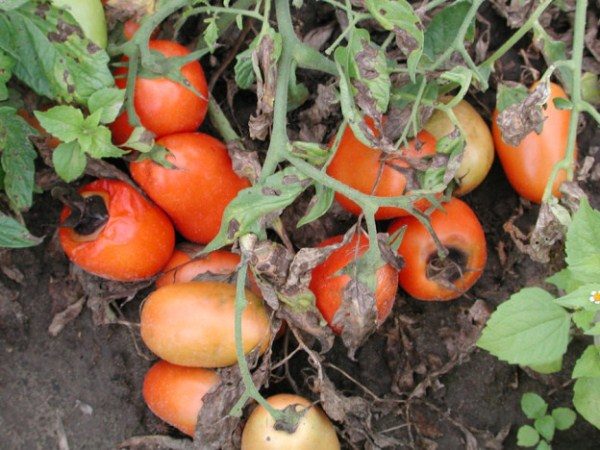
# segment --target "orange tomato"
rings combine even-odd
[[[337,150],[326,172],[332,177],[365,194],[369,194],[380,197],[395,197],[403,195],[406,189],[407,179],[401,169],[406,169],[410,166],[403,158],[386,156],[381,150],[369,147],[360,142],[355,136],[349,125],[344,132]],[[434,137],[425,130],[418,134],[418,146],[415,140],[411,141],[409,146],[401,150],[402,157],[410,159],[416,159],[435,154],[436,141]],[[374,218],[381,220],[406,215],[406,211],[400,208],[392,207],[380,207]],[[345,209],[358,216],[362,211],[357,204],[337,192],[336,199]],[[429,203],[425,200],[417,202],[415,206],[420,209],[426,209]],[[381,161],[385,161],[380,175],[379,176]],[[367,122],[372,129],[372,121]]]
[[[558,110],[554,105],[553,98],[568,98],[561,86],[550,82],[550,96],[544,113],[545,119],[541,134],[532,132],[525,137],[517,147],[510,146],[503,141],[500,130],[497,124],[498,110],[493,111],[492,132],[497,153],[504,170],[511,185],[519,195],[535,203],[541,203],[545,187],[549,180],[554,165],[565,158],[571,110]],[[554,196],[560,197],[559,187],[566,179],[566,171],[560,170],[554,183],[552,192]]]
[[[204,120],[208,107],[208,89],[203,69],[198,61],[192,61],[181,67],[181,73],[190,85],[199,93],[201,97],[188,88],[166,78],[147,78],[137,77],[135,84],[134,95],[135,110],[143,126],[158,137],[176,133],[195,131]],[[168,58],[185,56],[190,53],[186,48],[176,42],[163,40],[150,40],[149,48],[160,53]],[[133,129],[131,125],[126,110],[110,126],[115,144],[119,145],[124,143],[129,137]],[[117,87],[124,89],[126,84],[127,67],[120,67],[115,70],[115,80]]]
[[[332,326],[335,315],[342,304],[344,289],[351,279],[350,275],[339,273],[368,250],[370,239],[362,232],[353,236],[348,243],[331,253],[327,259],[313,270],[309,287],[316,297],[316,306],[335,333],[341,333],[341,328]],[[387,264],[378,269],[376,276],[375,305],[377,312],[377,321],[381,324],[389,315],[393,306],[397,289],[397,272],[391,265]],[[322,242],[319,247],[330,245],[341,242],[344,236],[335,236]]]
[[[341,447],[334,428],[329,419],[319,407],[311,404],[307,399],[294,394],[279,394],[268,398],[267,402],[276,409],[282,410],[289,406],[294,404],[295,411],[299,413],[305,411],[299,422],[295,432],[291,433],[281,430],[276,430],[274,420],[264,407],[259,406],[253,411],[245,425],[242,435],[241,450],[315,450],[319,449],[328,450],[339,450]]]
[[[458,298],[474,285],[481,275],[485,266],[487,255],[485,236],[481,225],[475,214],[467,204],[456,198],[444,204],[444,210],[435,210],[430,217],[431,225],[442,244],[450,252],[443,262],[439,261],[434,240],[425,227],[415,217],[404,217],[393,222],[387,231],[391,234],[403,226],[407,226],[398,252],[404,258],[405,266],[399,271],[398,280],[401,287],[414,298],[427,301],[443,301]],[[441,276],[437,279],[433,276],[437,273]]]
[[[160,271],[166,264],[173,253],[175,238],[174,229],[168,217],[157,207],[146,199],[127,183],[112,179],[99,179],[81,188],[78,192],[85,198],[99,197],[105,204],[109,219],[103,224],[90,232],[80,233],[78,227],[72,228],[63,226],[59,227],[59,238],[61,245],[69,259],[85,270],[101,277],[121,281],[132,281],[151,277]],[[61,224],[65,221],[72,211],[66,206],[61,213]]]
[[[238,176],[233,170],[231,160],[224,144],[211,136],[200,133],[182,133],[163,137],[156,142],[166,148],[172,153],[166,157],[177,168],[168,169],[150,160],[130,163],[130,170],[134,179],[144,190],[172,219],[176,228],[184,237],[193,242],[205,244],[211,241],[217,234],[220,229],[223,211],[240,190],[250,186],[249,180]]]
[[[208,391],[219,384],[220,378],[216,371],[202,368],[193,368],[174,365],[164,361],[159,361],[150,368],[145,377],[143,385],[143,397],[148,407],[156,416],[190,436],[194,436],[198,416],[203,404],[203,398]]]
[[[141,313],[141,336],[146,345],[159,357],[171,363],[186,366],[212,368],[229,366],[237,362],[235,347],[234,324],[236,287],[227,283],[203,281],[180,283],[163,286],[155,291],[146,298]],[[242,321],[242,336],[244,351],[247,353],[258,347],[263,353],[270,341],[270,321],[263,300],[246,289],[246,297],[248,304],[244,311]]]
[[[163,269],[164,274],[156,280],[156,286],[161,287],[170,284],[192,281],[196,277],[201,274],[209,272],[215,274],[230,274],[236,271],[240,261],[240,255],[231,252],[220,250],[212,252],[200,258],[192,259],[186,252],[176,249],[171,259]]]

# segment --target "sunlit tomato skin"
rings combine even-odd
[[[453,195],[461,196],[470,192],[482,183],[487,175],[492,165],[494,158],[494,146],[492,136],[486,123],[476,110],[466,101],[462,100],[452,109],[465,135],[466,144],[462,155],[462,159],[455,176],[458,181],[458,186]],[[438,140],[454,131],[454,125],[444,112],[436,110],[423,128],[429,132]],[[451,96],[443,99],[445,103],[450,102]]]
[[[445,262],[455,260],[459,263],[461,276],[446,281],[452,283],[454,287],[447,286],[442,282],[429,276],[429,266],[437,256],[437,249],[433,239],[425,227],[415,217],[404,217],[393,222],[387,231],[391,234],[403,226],[407,226],[398,252],[403,257],[405,265],[399,272],[398,278],[399,286],[416,299],[427,301],[444,301],[458,298],[471,288],[480,277],[485,267],[487,256],[485,236],[481,225],[475,214],[467,204],[457,198],[453,198],[443,205],[444,210],[435,210],[430,217],[431,225],[442,244],[450,253]]]
[[[227,283],[207,281],[195,281],[184,283],[178,283],[161,287],[145,299],[141,314],[141,336],[148,348],[161,358],[171,363],[185,366],[210,368],[223,367],[236,363],[234,327],[235,303],[235,286]],[[244,351],[247,353],[256,348],[263,352],[269,343],[270,335],[270,321],[263,301],[247,289],[246,296],[248,304],[244,311],[242,321],[242,335]]]
[[[80,26],[85,36],[101,48],[105,48],[107,44],[107,28],[106,21],[102,4],[99,0],[52,0],[52,4],[62,9],[68,10]]]
[[[291,394],[278,394],[267,399],[268,403],[277,409],[282,410],[290,405],[295,405],[296,412],[301,412],[309,408],[300,420],[296,431],[291,434],[285,431],[279,431],[274,429],[274,420],[264,407],[260,406],[256,407],[248,419],[243,430],[241,446],[241,450],[316,450],[320,449],[327,450],[340,450],[340,444],[334,427],[329,419],[321,409],[303,397]]]
[[[535,203],[541,203],[546,184],[549,180],[554,165],[565,157],[566,151],[571,110],[558,110],[552,101],[556,98],[568,98],[561,86],[550,82],[550,95],[546,108],[543,113],[545,118],[541,135],[533,132],[527,135],[517,147],[512,147],[504,142],[497,122],[498,110],[494,111],[492,121],[492,131],[495,147],[504,170],[511,185],[519,195]],[[552,191],[554,196],[560,197],[559,187],[566,178],[566,172],[562,169],[557,175]]]
[[[195,94],[192,90],[166,78],[147,78],[137,77],[135,84],[134,95],[135,110],[143,126],[158,137],[166,136],[170,134],[195,131],[204,120],[208,106],[208,89],[203,69],[198,61],[191,61],[182,67],[181,72],[184,77],[202,97]],[[163,40],[150,40],[149,49],[159,52],[166,57],[179,57],[188,55],[189,51],[184,47],[176,42]],[[124,143],[128,138],[133,130],[126,112],[123,112],[110,126],[115,144],[119,145]],[[127,67],[120,67],[115,70],[115,79],[117,87],[124,89],[126,85]]]
[[[213,137],[200,133],[182,133],[163,137],[156,142],[166,148],[172,153],[166,158],[177,168],[168,169],[150,160],[131,163],[130,170],[134,179],[142,188],[172,219],[177,229],[184,237],[193,242],[205,244],[211,241],[219,231],[224,210],[231,200],[236,197],[239,191],[250,186],[249,180],[238,176],[233,170],[231,160],[223,143]]]
[[[309,287],[315,295],[317,307],[325,319],[335,332],[339,334],[341,330],[337,327],[332,326],[335,315],[342,303],[344,289],[351,279],[350,275],[339,273],[345,268],[351,265],[353,261],[361,256],[368,250],[369,244],[368,237],[361,233],[354,235],[350,241],[330,254],[328,258],[313,270]],[[379,324],[383,323],[392,310],[397,290],[397,272],[391,265],[387,264],[378,269],[376,276],[375,305],[377,312],[377,320]],[[324,240],[318,247],[322,247],[341,242],[344,237],[340,235]]]
[[[406,175],[393,167],[404,168],[410,167],[402,158],[391,158],[386,161],[381,172],[381,176],[378,176],[381,159],[386,156],[381,150],[369,147],[360,142],[355,136],[349,125],[345,130],[341,139],[337,150],[327,170],[328,174],[339,181],[365,194],[370,194],[380,197],[395,197],[404,195],[407,182]],[[435,154],[436,141],[434,137],[425,130],[417,134],[420,145],[416,145],[415,140],[411,141],[409,146],[402,151],[403,157],[415,159]],[[376,213],[375,218],[381,220],[402,216],[408,214],[404,209],[392,207],[380,207]],[[362,212],[357,204],[337,192],[336,199],[344,208],[353,214],[358,215]],[[421,210],[428,207],[428,201],[419,201],[414,205]]]
[[[192,281],[196,277],[204,273],[221,274],[225,275],[235,273],[240,262],[240,255],[228,251],[218,250],[201,257],[193,259],[186,252],[176,249],[171,259],[163,270],[164,274],[156,280],[156,286],[161,287],[170,284]]]
[[[150,410],[161,419],[193,438],[199,412],[203,405],[203,397],[210,389],[217,386],[220,381],[219,375],[213,370],[201,368],[193,368],[174,365],[164,361],[158,361],[148,371],[143,382],[143,397]]]
[[[122,181],[110,179],[99,179],[81,188],[78,192],[83,196],[99,195],[104,199],[108,212],[108,220],[94,235],[80,235],[75,229],[67,227],[59,227],[59,239],[62,247],[70,260],[88,272],[110,280],[131,281],[148,278],[158,273],[168,262],[173,252],[175,239],[173,226],[166,214],[136,191],[133,187]],[[70,209],[66,206],[61,213],[61,224],[70,214]]]

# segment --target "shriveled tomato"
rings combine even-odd
[[[275,408],[281,410],[291,406],[298,413],[303,414],[293,434],[283,430],[275,430],[275,422],[272,417],[264,407],[259,406],[253,411],[245,425],[242,436],[241,450],[315,450],[319,449],[334,450],[340,449],[340,444],[335,429],[329,419],[319,407],[311,404],[307,399],[294,394],[279,394],[268,398],[267,402]]]
[[[336,333],[341,333],[340,328],[332,325],[336,314],[342,304],[344,289],[351,279],[350,275],[341,273],[345,268],[349,268],[353,262],[367,251],[369,246],[369,238],[362,232],[354,235],[348,243],[331,253],[327,259],[313,270],[309,287],[316,297],[316,306],[328,323]],[[377,312],[377,322],[382,323],[389,315],[393,306],[397,289],[397,272],[391,265],[387,264],[378,269],[376,274],[377,280],[375,294],[375,305]],[[341,242],[344,236],[335,236],[322,242],[319,247],[330,245]]]
[[[401,287],[415,299],[430,301],[443,301],[458,298],[474,285],[481,275],[485,266],[487,255],[485,236],[481,225],[475,214],[467,204],[457,198],[453,198],[444,205],[444,210],[436,210],[430,215],[431,226],[444,247],[449,251],[449,255],[442,261],[438,258],[438,252],[433,238],[424,226],[414,217],[401,218],[393,222],[388,230],[391,235],[402,226],[407,226],[398,252],[404,259],[405,266],[399,272],[398,280]]]
[[[236,362],[234,327],[235,303],[235,286],[223,282],[195,281],[197,282],[178,283],[161,287],[146,298],[141,314],[141,336],[146,345],[158,356],[172,363],[186,366],[211,368],[228,366]],[[248,304],[243,313],[242,326],[243,347],[246,353],[256,348],[263,352],[269,343],[270,335],[270,321],[263,300],[246,289],[246,297]]]
[[[168,149],[171,153],[167,158],[176,168],[168,169],[150,160],[131,163],[130,168],[133,178],[156,203],[167,212],[174,222],[177,229],[182,235],[191,241],[205,244],[212,240],[219,231],[224,209],[240,190],[250,186],[249,180],[238,176],[233,170],[231,160],[223,143],[208,135],[200,133],[180,133],[161,138],[157,142]]]
[[[458,181],[458,186],[454,194],[460,196],[472,191],[484,180],[492,165],[494,157],[494,146],[491,133],[486,123],[474,108],[467,102],[462,100],[452,109],[465,135],[466,144],[462,156],[460,165],[456,172],[455,177]],[[444,112],[437,109],[425,125],[424,129],[431,133],[438,140],[451,133],[455,129],[454,125]],[[442,100],[447,103],[453,98],[447,97]]]
[[[163,269],[164,275],[157,279],[156,286],[161,287],[165,285],[191,281],[196,277],[201,274],[209,272],[213,274],[226,275],[235,272],[240,262],[240,255],[231,252],[220,250],[212,252],[207,255],[198,258],[192,259],[186,252],[176,249],[171,259]]]
[[[344,132],[336,152],[326,171],[330,176],[363,193],[381,197],[394,197],[403,195],[406,189],[407,179],[403,171],[410,167],[406,160],[416,159],[435,154],[436,141],[434,137],[425,130],[417,135],[418,144],[414,139],[407,148],[401,150],[401,157],[391,157],[378,149],[369,147],[360,142],[355,136],[351,128],[347,127]],[[402,216],[408,214],[404,209],[392,207],[380,207],[374,217],[379,220]],[[362,212],[357,204],[337,192],[336,199],[345,209],[356,215]],[[424,210],[428,205],[428,201],[418,201],[415,206]],[[366,121],[372,127],[372,122]]]
[[[158,137],[165,136],[170,134],[194,131],[200,126],[204,119],[208,108],[208,89],[203,69],[198,61],[192,61],[181,67],[181,73],[187,81],[201,96],[197,95],[192,90],[166,78],[147,78],[137,77],[135,84],[134,95],[135,110],[143,126]],[[184,47],[176,42],[163,40],[150,40],[149,48],[160,53],[166,57],[182,57],[188,55],[189,51]],[[110,126],[115,144],[119,145],[125,142],[131,134],[132,130],[127,113],[123,112]],[[115,70],[115,80],[118,88],[126,88],[127,67],[120,67]]]
[[[494,111],[492,123],[492,132],[496,149],[504,170],[511,185],[521,196],[535,203],[541,203],[545,187],[549,180],[554,165],[563,159],[566,153],[571,110],[560,110],[555,107],[553,102],[555,98],[568,98],[561,86],[550,82],[550,96],[544,113],[545,119],[541,134],[532,132],[525,137],[517,147],[506,144],[502,138],[500,129],[497,124],[498,110]],[[560,170],[553,185],[553,195],[560,197],[559,187],[566,178],[566,171]]]
[[[203,398],[206,393],[220,382],[220,378],[216,371],[202,368],[193,368],[174,365],[164,361],[158,361],[148,371],[145,377],[143,387],[143,397],[150,410],[161,419],[193,438],[199,412],[203,405]]]
[[[69,259],[86,271],[105,278],[123,281],[131,281],[151,277],[160,271],[170,259],[174,248],[175,235],[173,227],[167,215],[136,191],[133,187],[122,181],[111,179],[99,179],[79,189],[80,196],[84,197],[86,206],[81,217],[68,228],[66,222],[72,212],[68,206],[62,210],[59,232],[59,240]]]
[[[66,10],[70,13],[80,26],[85,36],[101,48],[105,48],[107,44],[107,28],[106,21],[102,4],[99,0],[50,0],[53,5]]]

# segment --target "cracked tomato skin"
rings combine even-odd
[[[104,278],[121,281],[133,281],[148,278],[158,273],[170,259],[174,249],[175,235],[172,223],[164,212],[145,198],[127,183],[112,179],[99,179],[81,188],[78,192],[84,197],[97,194],[103,198],[108,212],[108,221],[96,232],[90,235],[80,235],[71,227],[59,227],[59,241],[66,254],[71,261],[90,273]],[[70,214],[70,209],[66,206],[61,213],[61,224]]]
[[[568,98],[563,88],[554,83],[550,83],[550,96],[543,114],[545,118],[542,131],[539,135],[533,131],[525,137],[517,147],[510,146],[504,142],[500,129],[497,124],[498,110],[494,111],[492,119],[492,132],[496,150],[505,173],[511,185],[519,195],[535,203],[541,203],[546,184],[549,180],[554,165],[565,157],[566,151],[571,110],[558,110],[554,105],[553,98]],[[553,185],[552,193],[556,197],[560,197],[559,187],[566,179],[566,170],[560,170]],[[532,89],[537,85],[533,84]]]
[[[227,283],[208,281],[194,281],[164,286],[156,290],[146,298],[141,311],[141,336],[148,348],[161,358],[171,363],[185,366],[210,368],[225,367],[236,363],[234,326],[236,286]],[[247,289],[245,293],[248,303],[242,315],[242,336],[244,352],[248,353],[256,348],[264,352],[270,341],[270,320],[263,300]]]
[[[443,204],[444,210],[436,210],[430,215],[431,225],[444,247],[451,251],[456,251],[465,257],[466,261],[464,275],[453,281],[454,288],[448,288],[441,283],[427,277],[427,265],[431,258],[437,256],[437,249],[433,239],[425,227],[415,217],[404,217],[393,222],[387,231],[392,234],[402,226],[406,227],[398,252],[403,257],[405,265],[399,272],[398,279],[400,287],[413,297],[420,300],[429,301],[444,301],[458,298],[471,288],[480,277],[486,264],[487,252],[485,236],[481,225],[476,215],[467,204],[457,198],[453,198],[448,202]]]
[[[166,78],[143,78],[138,76],[135,83],[134,96],[135,110],[143,126],[158,137],[178,133],[195,131],[204,120],[208,106],[208,89],[203,69],[198,61],[191,61],[182,67],[181,72],[183,76],[197,92],[201,93],[202,99],[191,90],[177,83]],[[164,40],[150,40],[149,48],[160,53],[166,57],[180,57],[188,55],[189,51],[184,47],[176,42]],[[126,110],[110,126],[114,143],[120,145],[127,141],[133,129],[129,122]],[[119,67],[114,72],[116,85],[123,90],[126,86],[127,67]]]
[[[328,174],[339,181],[365,194],[371,194],[380,197],[393,197],[402,196],[405,192],[407,180],[405,175],[392,167],[409,168],[408,164],[400,158],[391,158],[385,163],[375,190],[372,189],[378,178],[380,162],[384,154],[381,150],[367,146],[360,142],[353,133],[350,126],[345,129],[337,150],[327,169]],[[411,141],[408,147],[402,150],[404,156],[408,158],[418,158],[435,154],[436,144],[435,138],[425,130],[418,134],[419,146],[415,145],[415,140]],[[400,208],[392,207],[380,207],[374,216],[378,220],[384,220],[406,215],[406,211]],[[335,197],[343,208],[355,215],[359,215],[362,211],[358,205],[346,197],[336,192]],[[415,206],[420,209],[426,209],[429,204],[426,200],[417,201]],[[373,130],[372,121],[366,122]]]
[[[276,409],[282,410],[291,405],[295,405],[295,410],[300,413],[309,407],[299,422],[295,432],[291,433],[281,430],[275,430],[273,419],[264,407],[258,406],[254,409],[244,427],[242,435],[241,450],[340,450],[340,445],[334,426],[319,406],[314,405],[308,400],[297,395],[289,394],[278,394],[268,398],[267,402]]]
[[[220,378],[216,371],[202,368],[193,368],[174,365],[162,360],[155,363],[148,371],[143,382],[143,397],[150,410],[158,417],[191,437],[194,436],[198,415],[203,405],[203,398],[210,389],[219,384]]]
[[[337,327],[332,326],[333,319],[342,303],[344,289],[351,279],[350,275],[339,273],[345,268],[349,266],[356,258],[360,258],[369,248],[369,238],[362,233],[352,237],[348,243],[331,253],[327,259],[313,270],[309,287],[315,295],[317,307],[334,332],[339,334],[341,330]],[[391,265],[387,264],[378,269],[376,275],[377,279],[375,295],[375,304],[377,312],[377,319],[379,324],[383,323],[392,310],[398,286],[397,281],[397,272]],[[317,246],[323,247],[341,242],[344,236],[339,235],[327,239]]]
[[[168,169],[150,160],[130,163],[130,170],[134,179],[150,197],[170,216],[179,232],[190,241],[203,244],[210,242],[217,234],[220,228],[223,214],[226,207],[239,191],[250,186],[249,180],[238,176],[233,170],[231,160],[224,144],[211,136],[201,133],[182,133],[163,137],[156,142],[166,148],[172,153],[166,157],[176,168]]]

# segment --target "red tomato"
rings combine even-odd
[[[354,235],[350,241],[330,254],[327,259],[313,270],[309,287],[315,295],[317,307],[334,332],[339,334],[341,330],[337,327],[332,326],[335,315],[342,303],[344,289],[351,279],[351,275],[339,273],[367,251],[369,246],[368,237],[363,233]],[[392,309],[397,289],[397,272],[391,265],[387,264],[378,269],[375,296],[377,319],[380,324],[388,317]],[[335,236],[322,242],[319,247],[335,244],[342,240],[344,236]]]
[[[406,175],[396,168],[406,169],[410,165],[401,158],[388,156],[380,150],[366,146],[357,139],[349,126],[345,130],[336,153],[327,169],[327,173],[332,177],[363,193],[383,197],[396,197],[404,194],[407,182]],[[414,139],[407,148],[401,150],[403,158],[415,159],[435,154],[436,141],[434,137],[426,131],[422,131],[418,135],[419,146]],[[406,215],[406,211],[400,208],[390,207],[383,207],[378,209],[375,218],[381,220]],[[336,199],[345,209],[356,215],[362,212],[357,204],[337,192]],[[420,209],[427,209],[428,201],[417,201],[415,206]],[[381,161],[386,161],[379,177]],[[367,122],[372,127],[371,122]]]
[[[550,82],[550,97],[544,112],[545,120],[541,134],[531,133],[527,135],[517,147],[512,147],[503,141],[500,130],[497,124],[498,110],[494,111],[492,121],[492,132],[497,153],[504,170],[511,185],[521,196],[535,203],[541,203],[545,187],[549,180],[554,165],[565,157],[566,151],[571,110],[558,110],[554,105],[553,98],[567,98],[566,92],[558,85]],[[558,174],[553,186],[553,196],[560,197],[559,187],[566,178],[566,172],[562,169]]]
[[[215,274],[231,274],[235,272],[240,262],[240,255],[227,251],[219,250],[212,252],[205,256],[193,259],[186,253],[180,250],[175,250],[171,259],[163,270],[164,274],[156,280],[156,286],[159,287],[170,284],[192,281],[196,277],[201,274],[209,272]]]
[[[130,168],[133,178],[144,190],[172,219],[178,231],[189,240],[198,243],[207,243],[215,237],[220,229],[223,212],[229,203],[239,191],[250,186],[248,180],[235,174],[232,168],[232,163],[224,144],[208,135],[200,133],[183,133],[163,137],[156,142],[166,148],[172,153],[166,158],[177,167],[169,170],[150,160],[131,163]]]
[[[458,298],[474,285],[481,275],[485,266],[487,255],[485,236],[481,225],[475,214],[467,204],[456,198],[452,198],[449,202],[444,204],[444,210],[435,210],[430,217],[431,225],[443,245],[450,252],[443,262],[439,261],[435,242],[425,227],[415,217],[404,217],[393,222],[388,230],[390,235],[404,225],[406,229],[398,252],[404,259],[405,265],[399,272],[398,279],[400,286],[409,294],[416,299],[430,301],[443,301]]]
[[[181,72],[185,79],[201,94],[202,98],[197,95],[191,90],[177,83],[166,78],[146,78],[138,77],[135,82],[134,97],[135,109],[143,126],[158,137],[176,133],[195,131],[202,123],[206,114],[208,106],[208,88],[202,67],[198,61],[191,61],[182,67]],[[176,42],[161,40],[150,40],[149,49],[159,52],[166,57],[179,57],[188,55],[189,51],[184,47]],[[124,111],[110,126],[115,144],[120,145],[128,139],[133,129],[129,122],[128,114]],[[115,70],[116,83],[119,88],[126,88],[127,67],[120,67]]]
[[[99,197],[105,204],[108,214],[108,221],[85,235],[80,233],[77,228],[59,227],[59,240],[69,259],[85,270],[101,277],[115,280],[126,281],[139,280],[153,276],[163,268],[173,254],[175,236],[173,227],[168,217],[157,207],[142,196],[130,185],[122,181],[110,179],[99,179],[81,188],[79,192],[84,198]],[[66,206],[61,213],[61,223],[65,221],[70,214],[70,209]]]
[[[198,416],[203,404],[203,398],[210,389],[218,385],[220,378],[217,372],[208,369],[184,367],[171,364],[165,361],[159,361],[150,368],[145,377],[143,387],[143,397],[150,410],[160,418],[189,436],[194,436]]]

